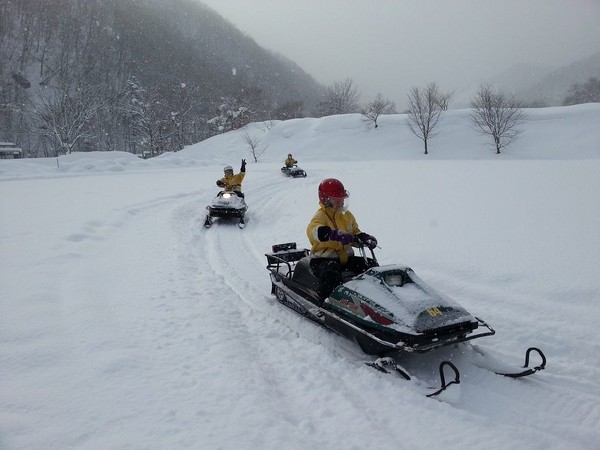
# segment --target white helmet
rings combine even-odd
[[[225,172],[229,171],[233,172],[233,170],[232,166],[228,165],[224,167],[223,171]]]

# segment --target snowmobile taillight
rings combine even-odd
[[[393,322],[386,317],[381,314],[377,312],[372,308],[364,303],[361,303],[361,307],[365,313],[378,323],[385,326],[391,325]]]

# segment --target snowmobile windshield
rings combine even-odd
[[[404,278],[402,274],[400,273],[395,273],[388,275],[385,278],[385,283],[389,285],[390,286],[402,286],[404,283]]]

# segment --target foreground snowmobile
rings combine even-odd
[[[362,243],[356,242],[357,246],[369,269],[358,275],[348,272],[342,274],[342,282],[325,298],[319,295],[319,281],[310,268],[311,257],[307,249],[297,249],[295,242],[274,245],[271,253],[266,254],[272,286],[271,292],[279,302],[331,330],[357,343],[365,354],[379,356],[370,366],[387,373],[389,367],[406,379],[411,379],[410,373],[401,366],[399,361],[402,355],[408,353],[420,353],[494,334],[494,330],[482,320],[473,316],[452,299],[436,291],[420,279],[411,268],[400,265],[379,266],[372,249],[369,258]],[[538,348],[529,348],[526,353],[525,368],[515,372],[494,371],[498,374],[516,378],[529,375],[545,368],[546,358]],[[459,371],[451,361],[443,361],[439,366],[441,386],[427,396],[437,395],[449,386],[460,382]],[[529,358],[533,351],[540,357],[541,363],[535,367],[529,367]],[[446,372],[454,377],[449,381],[445,381]]]
[[[204,227],[209,228],[212,226],[214,218],[219,218],[237,221],[240,228],[244,228],[246,224],[245,221],[245,214],[248,208],[244,198],[234,191],[230,190],[222,190],[217,195],[207,207],[208,213],[204,223]]]
[[[296,178],[305,177],[307,176],[306,172],[302,169],[295,165],[290,167],[286,166],[285,166],[281,168],[281,172],[285,175],[289,177]]]

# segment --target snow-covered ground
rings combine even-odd
[[[81,154],[43,160],[0,160],[0,449],[399,449],[485,448],[494,449],[596,449],[600,434],[600,103],[572,107],[529,110],[523,135],[499,156],[469,127],[467,110],[448,111],[425,157],[421,142],[407,130],[404,115],[384,116],[378,129],[369,128],[358,114],[255,125],[219,136],[177,152],[144,161],[126,153]],[[421,385],[375,371],[362,363],[369,360],[354,344],[300,317],[273,299],[264,255],[274,243],[292,241],[307,247],[305,228],[317,207],[317,185],[326,177],[339,177],[351,193],[350,206],[363,230],[379,238],[379,262],[409,264],[421,278],[491,324],[497,335],[421,356],[412,362],[416,367],[449,358],[461,369],[462,383],[435,399],[425,398]],[[204,230],[205,207],[217,191],[215,183],[226,163],[238,168],[241,157],[249,160],[244,188],[249,206],[247,228],[220,224]],[[520,381],[501,377],[467,363],[464,355],[478,347],[515,366],[523,365],[524,349],[533,345],[543,348],[548,358],[547,370]],[[309,174],[306,179],[287,179],[278,170],[289,151]],[[260,160],[255,164],[242,137],[245,131],[259,138]]]

